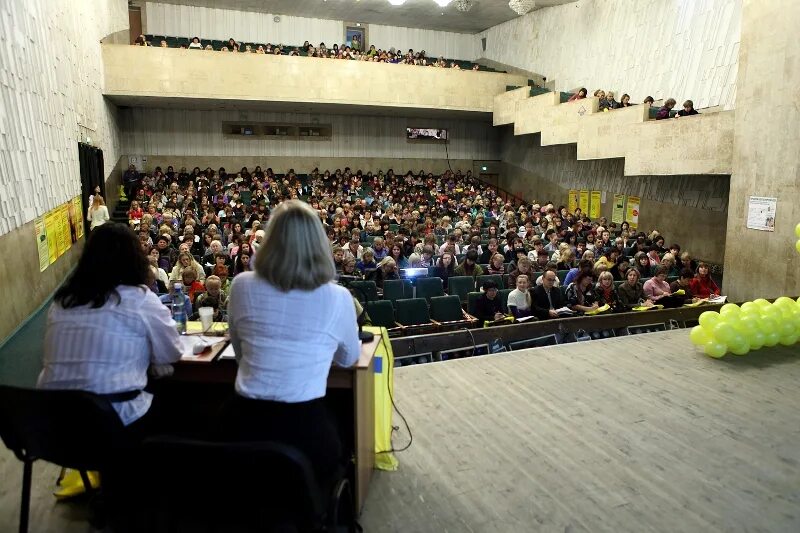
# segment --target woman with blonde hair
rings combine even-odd
[[[397,265],[395,261],[392,257],[388,256],[378,262],[372,278],[380,289],[383,287],[383,282],[388,279],[399,279],[399,275]]]
[[[92,205],[89,207],[87,215],[87,220],[90,221],[90,231],[106,223],[110,218],[108,211],[103,198],[100,194],[94,194]]]
[[[220,417],[219,435],[234,441],[276,441],[295,446],[308,457],[323,487],[344,460],[336,425],[326,406],[325,399],[327,380],[331,365],[352,366],[359,360],[360,348],[353,298],[345,288],[332,283],[336,274],[329,245],[320,219],[310,206],[298,200],[283,201],[274,211],[265,229],[264,243],[255,259],[254,271],[241,273],[233,280],[228,301],[229,331],[238,366],[235,384],[236,395]]]

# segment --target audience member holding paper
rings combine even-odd
[[[698,266],[696,276],[692,279],[690,287],[693,294],[697,297],[703,299],[707,299],[713,296],[719,296],[721,291],[710,275],[710,268],[708,264],[704,262],[700,262]]]
[[[524,274],[520,274],[517,278],[516,283],[516,288],[508,296],[507,306],[510,313],[517,319],[528,317],[532,315],[532,297],[529,290],[530,280],[528,276]]]
[[[565,307],[565,302],[561,290],[556,287],[556,283],[558,279],[556,271],[552,269],[547,269],[541,277],[542,284],[537,286],[533,291],[532,300],[534,312],[538,319],[543,320],[560,317],[559,310]]]
[[[354,366],[361,354],[353,299],[348,290],[333,283],[335,270],[332,254],[319,216],[309,205],[297,200],[289,200],[280,204],[273,212],[255,263],[255,271],[239,274],[232,283],[228,303],[230,337],[239,366],[235,383],[236,395],[223,412],[220,420],[219,435],[229,440],[274,440],[296,446],[309,457],[320,480],[325,482],[343,461],[342,449],[335,422],[328,412],[325,401],[328,374],[332,363],[344,366]]]
[[[566,294],[567,306],[574,312],[579,313],[583,313],[596,311],[599,307],[593,289],[593,275],[588,272],[581,272],[576,278],[574,282],[569,285],[566,290]]]

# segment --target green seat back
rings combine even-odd
[[[496,274],[489,275],[484,275],[478,276],[477,281],[476,288],[480,289],[485,281],[494,281],[497,285],[498,289],[504,289],[505,285],[502,275]]]
[[[426,324],[430,323],[430,317],[427,303],[424,298],[413,298],[411,299],[401,299],[396,301],[396,311],[395,315],[397,322],[406,326],[415,325]]]
[[[418,278],[416,288],[416,298],[423,298],[427,301],[429,301],[431,297],[440,296],[444,296],[443,285],[441,278],[435,277],[430,277],[426,278]]]
[[[400,280],[385,280],[383,286],[383,299],[391,302],[394,305],[395,300],[406,298],[413,298],[413,287],[411,281],[407,279],[402,279]]]
[[[467,308],[469,314],[475,316],[477,308],[477,302],[480,297],[482,293],[480,292],[470,292],[467,299],[468,303]]]
[[[498,291],[501,303],[501,309],[503,313],[508,313],[508,305],[507,307],[508,296],[512,291],[514,289],[503,289]]]
[[[461,306],[461,301],[459,297],[455,295],[447,295],[449,296],[432,297],[430,304],[430,315],[432,320],[443,322],[463,320],[464,318]]]
[[[558,272],[557,270],[557,275],[560,282],[563,283],[569,271],[570,270],[559,270]]]
[[[458,296],[461,302],[466,302],[468,294],[475,290],[475,281],[473,277],[469,276],[456,276],[448,278],[448,294]]]
[[[349,283],[349,286],[353,288],[353,295],[361,302],[378,300],[378,296],[376,282],[369,280],[357,280]]]
[[[391,302],[387,300],[377,300],[368,302],[365,307],[373,326],[391,328],[396,327],[394,319],[394,309]]]

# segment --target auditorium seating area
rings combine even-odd
[[[195,288],[191,295],[195,303],[204,289],[202,278],[218,285],[221,292],[210,298],[203,296],[203,305],[215,306],[221,319],[225,314],[225,297],[231,278],[252,268],[251,258],[259,246],[270,210],[286,199],[299,198],[318,210],[325,226],[341,284],[351,288],[354,296],[364,305],[372,325],[388,328],[393,337],[485,326],[477,317],[477,304],[487,280],[495,284],[503,313],[509,313],[507,301],[519,275],[527,275],[532,285],[547,270],[555,271],[562,294],[566,299],[570,271],[574,280],[581,260],[596,281],[601,272],[612,271],[615,291],[625,282],[627,269],[639,270],[638,287],[642,287],[662,264],[667,266],[666,283],[676,283],[681,268],[697,269],[698,263],[677,244],[668,245],[659,232],[634,232],[625,221],[618,225],[603,218],[596,220],[569,212],[565,206],[525,201],[474,178],[469,171],[448,171],[438,177],[424,171],[395,174],[393,170],[369,172],[347,168],[298,174],[291,169],[282,175],[260,167],[229,172],[224,169],[168,168],[141,174],[130,168],[123,178],[126,198],[114,210],[114,219],[134,226],[154,268],[153,290],[162,294],[169,290],[170,281],[182,280]],[[398,365],[433,361],[432,357],[397,358]],[[597,331],[588,338],[609,337],[609,332]],[[443,257],[453,257],[452,267],[444,268]],[[475,265],[467,264],[467,253],[475,253]],[[183,258],[186,251],[195,261]],[[464,354],[456,350],[451,357]]]
[[[155,35],[141,35],[136,45],[175,48],[194,48],[205,51],[219,51],[324,58],[367,61],[437,67],[490,72],[504,72],[469,61],[452,58],[427,58],[424,51],[415,53],[390,50],[372,48],[364,52],[355,50],[344,44],[328,49],[311,45],[307,41],[302,45],[290,45],[250,42],[239,42],[229,38],[229,41],[195,38]],[[200,46],[190,46],[195,39]]]

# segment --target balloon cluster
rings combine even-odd
[[[757,350],[765,346],[770,347],[780,344],[787,346],[795,345],[800,338],[800,298],[796,301],[786,297],[780,297],[773,304],[764,299],[744,303],[740,306],[732,303],[725,304],[719,312],[709,311],[702,313],[699,318],[700,325],[693,328],[690,333],[692,343],[702,348],[707,355],[716,358],[721,358],[728,352],[738,355],[744,355],[753,350]]]
[[[800,223],[798,223],[795,228],[795,234],[798,239],[796,242],[796,249],[800,254]]]

